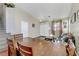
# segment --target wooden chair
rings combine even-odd
[[[17,43],[18,45],[19,52],[21,56],[32,56],[33,55],[32,52],[32,48],[30,47],[25,46],[20,44],[21,43]]]
[[[69,55],[69,56],[73,56],[77,54],[75,54],[75,50],[76,49],[72,48],[73,49],[67,48]]]
[[[69,43],[67,47],[68,55],[71,56],[75,56],[76,54],[76,49],[73,43],[71,43],[73,42]]]
[[[14,37],[15,40],[23,40],[23,34],[15,34]]]
[[[14,41],[10,39],[7,39],[8,47],[8,56],[15,56],[16,54],[16,48],[14,44]]]

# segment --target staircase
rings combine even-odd
[[[1,20],[0,21],[0,52],[7,50],[7,39],[10,35],[10,33],[6,33],[5,29],[3,27]]]

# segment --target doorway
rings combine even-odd
[[[21,21],[21,32],[23,35],[23,37],[28,37],[28,22],[26,21]]]

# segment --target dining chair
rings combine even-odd
[[[20,55],[23,56],[32,56],[33,55],[32,52],[32,47],[28,47],[23,45],[19,43],[17,43]]]
[[[67,48],[69,55],[70,56],[74,56],[75,52],[75,49],[72,48],[72,49]]]
[[[8,48],[8,56],[16,56],[16,49],[14,44],[15,44],[13,40],[7,38]]]
[[[23,40],[23,34],[15,34],[14,37],[15,40]]]

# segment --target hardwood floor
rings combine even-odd
[[[8,56],[8,50],[5,51],[1,52],[0,51],[0,56]]]

